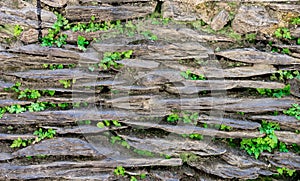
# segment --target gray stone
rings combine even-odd
[[[220,30],[228,23],[229,19],[229,13],[225,10],[223,10],[219,12],[213,19],[210,25],[211,25],[211,28],[216,31]]]
[[[273,24],[279,23],[278,22],[278,21],[271,18],[265,8],[266,7],[258,6],[248,6],[244,5],[242,6],[241,6],[232,23],[232,27],[234,31],[238,33],[245,34],[251,32],[255,32],[260,31],[266,28],[268,28]]]
[[[48,5],[48,6],[57,7],[62,7],[69,1],[67,0],[41,0],[41,2],[42,2]]]

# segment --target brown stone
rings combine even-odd
[[[213,19],[210,25],[211,25],[211,28],[216,31],[220,30],[228,23],[229,19],[229,13],[225,10],[223,10],[219,12]]]
[[[248,6],[242,5],[238,11],[232,23],[232,27],[234,31],[238,33],[245,34],[251,32],[255,32],[260,31],[265,28],[269,28],[272,24],[275,24],[279,22],[271,18],[265,8],[266,7],[260,6]]]

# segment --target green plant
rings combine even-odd
[[[285,175],[291,177],[293,176],[296,170],[290,169],[285,167],[279,168],[281,167],[277,167],[277,171],[279,175]]]
[[[141,155],[151,157],[153,156],[153,153],[147,150],[134,149],[133,151],[138,154]]]
[[[177,113],[173,113],[171,114],[167,117],[167,121],[170,122],[174,123],[175,122],[179,120],[179,115]]]
[[[113,173],[118,176],[121,175],[121,176],[125,176],[125,169],[121,166],[117,166],[114,171]]]
[[[196,161],[198,158],[198,156],[192,153],[182,153],[181,152],[180,157],[184,163]]]
[[[233,128],[230,126],[226,126],[228,125],[221,124],[219,128],[220,130],[225,131],[231,131]]]
[[[281,28],[276,29],[276,31],[274,33],[275,37],[280,39],[284,38],[282,39],[292,39],[291,34],[290,36],[290,32],[288,28],[281,27]]]
[[[75,83],[77,81],[74,79],[72,80],[59,80],[59,83],[63,85],[65,87],[63,88],[67,88],[71,87],[71,83]]]
[[[0,120],[6,112],[6,109],[1,107],[0,108]]]
[[[282,48],[282,51],[280,51],[284,54],[290,54],[291,53],[289,49],[287,48]]]
[[[31,99],[37,99],[41,97],[41,95],[39,91],[37,90],[31,90],[27,88],[28,89],[23,90],[25,91],[20,91],[19,94],[18,99],[26,98]]]
[[[55,95],[55,90],[42,90],[42,95],[47,95],[51,96],[51,97]]]
[[[180,113],[174,113],[170,114],[167,118],[167,121],[173,123],[177,121],[182,121],[182,122],[187,124],[188,123],[198,124],[197,123],[199,115],[197,112],[190,112],[184,111],[179,114]]]
[[[286,85],[283,89],[270,89],[258,88],[256,89],[258,93],[262,95],[266,95],[270,97],[272,97],[281,98],[281,97],[290,95],[290,84]]]
[[[112,136],[111,139],[111,143],[113,144],[117,143],[128,149],[130,149],[130,145],[124,140],[120,137],[118,136]]]
[[[279,151],[282,152],[288,152],[288,151],[287,147],[285,143],[280,142],[279,145]]]
[[[49,139],[53,138],[56,133],[56,131],[52,129],[48,129],[47,131],[43,131],[43,129],[41,128],[37,129],[39,130],[34,131],[33,135],[37,136],[37,137],[36,141],[38,142],[45,139]]]
[[[203,139],[203,135],[197,133],[193,133],[188,135],[190,139],[201,140]]]
[[[246,114],[243,112],[237,112],[237,114],[244,116]]]
[[[138,181],[136,177],[135,176],[131,176],[130,181]]]
[[[61,15],[62,14],[55,13],[57,17],[57,19],[56,21],[51,28],[51,29],[48,30],[48,34],[42,38],[42,46],[52,46],[55,44],[59,47],[60,47],[65,44],[66,44],[67,35],[63,34],[59,34],[61,30],[62,29],[66,30],[70,28],[70,25],[68,24],[68,20]]]
[[[12,106],[7,106],[6,109],[9,113],[14,113],[18,114],[26,111],[26,108],[21,106],[22,105],[10,105]]]
[[[106,70],[112,67],[117,69],[117,68],[121,67],[120,66],[116,61],[124,59],[128,59],[131,58],[133,51],[131,50],[127,50],[129,51],[119,52],[105,52],[104,55],[103,59],[100,61],[99,66],[100,67],[101,67],[105,70]]]
[[[89,44],[88,40],[87,42],[86,39],[86,38],[82,36],[79,35],[77,41],[78,48],[81,50],[86,50],[85,46]]]
[[[64,68],[63,64],[56,64],[58,65],[54,64],[43,64],[43,66],[42,64],[43,68],[53,70],[59,69],[63,69]]]
[[[9,146],[12,148],[18,148],[22,146],[25,147],[31,144],[31,143],[38,142],[44,139],[49,139],[53,138],[56,133],[54,130],[50,129],[46,130],[48,131],[43,131],[42,128],[37,129],[39,130],[34,131],[33,135],[37,136],[34,142],[33,141],[32,139],[27,140],[23,140],[20,138],[17,139],[13,141],[13,143]]]
[[[98,128],[104,128],[106,126],[110,126],[111,124],[111,122],[114,126],[119,127],[122,125],[117,121],[119,120],[114,120],[108,121],[110,120],[105,120],[102,122],[98,122],[97,125]]]
[[[69,103],[58,103],[57,106],[63,109],[65,109],[71,106],[70,105]]]
[[[77,124],[82,125],[90,125],[91,123],[91,121],[89,120],[82,120],[77,122],[79,123]]]
[[[206,80],[205,76],[201,74],[199,75],[197,75],[190,72],[192,71],[188,70],[184,71],[186,72],[181,72],[180,75],[186,79],[193,80]]]
[[[32,105],[28,106],[27,107],[30,112],[34,112],[41,111],[45,110],[47,106],[46,107],[45,103],[41,102],[35,102],[37,103],[32,103],[30,104]]]
[[[297,120],[300,120],[300,108],[299,104],[292,104],[292,107],[287,110],[284,110],[283,113],[290,116],[294,116]]]
[[[127,32],[128,36],[134,36],[135,33],[137,29],[136,25],[133,24],[132,21],[127,21],[126,25],[125,23],[125,28]]]
[[[23,30],[21,26],[19,25],[15,25],[14,28],[14,36],[17,37],[21,34]]]
[[[180,121],[183,121],[185,123],[191,123],[196,124],[198,120],[199,114],[196,112],[193,113],[189,112],[183,112],[182,114],[182,118],[181,116]]]
[[[273,80],[285,81],[289,79],[300,78],[300,74],[298,70],[293,71],[289,70],[280,70],[276,73],[273,73],[271,77],[270,75],[270,79]]]
[[[19,139],[14,140],[12,144],[9,146],[12,148],[26,147],[28,145],[27,141],[28,142],[27,140],[22,140],[21,138],[17,138]]]
[[[154,41],[158,39],[158,37],[151,32],[149,31],[145,31],[140,34],[145,35],[143,36],[150,40]]]
[[[291,18],[290,22],[292,23],[290,24],[296,25],[300,25],[300,17],[293,17],[295,18]]]
[[[244,139],[240,142],[241,148],[246,150],[248,154],[253,155],[254,155],[256,159],[258,158],[260,154],[264,151],[268,151],[270,152],[278,146],[278,141],[277,137],[274,132],[274,130],[279,130],[280,128],[278,124],[270,122],[262,121],[261,127],[260,130],[261,133],[265,133],[266,135],[267,136],[263,137],[248,139]]]
[[[251,42],[249,43],[254,43],[256,39],[257,34],[255,33],[248,33],[250,34],[246,34],[245,37],[246,41]]]
[[[66,44],[66,41],[68,36],[65,34],[60,34],[54,41],[54,43],[58,46],[56,47],[60,47],[59,48]]]

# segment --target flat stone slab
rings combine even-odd
[[[140,44],[134,45],[114,42],[110,43],[96,43],[91,46],[98,52],[120,52],[129,50],[133,50],[134,54],[138,59],[147,60],[170,60],[191,59],[193,58],[198,59],[204,59],[209,57],[214,52],[209,48],[205,47],[197,42],[170,43],[162,41],[154,44]]]
[[[134,121],[136,122],[130,121],[119,121],[132,126],[141,126],[147,128],[154,128],[161,129],[168,132],[179,134],[190,134],[195,133],[207,136],[222,138],[252,138],[261,137],[265,136],[262,134],[257,131],[231,131],[229,132],[225,131],[221,131],[214,129],[203,128],[195,126],[187,125],[175,125],[177,126],[169,125],[159,124],[151,122],[142,122]]]
[[[32,165],[18,165],[11,163],[0,163],[0,179],[5,180],[8,178],[13,179],[21,180],[36,179],[70,179],[70,178],[74,179],[87,180],[91,179],[95,180],[106,180],[113,175],[113,171],[116,167],[121,165],[125,168],[137,167],[154,166],[182,166],[182,161],[178,158],[165,159],[157,158],[131,158],[133,159],[118,160],[110,159],[106,159],[98,161],[60,161],[44,163]]]
[[[13,155],[18,157],[25,156],[35,156],[41,155],[62,156],[101,156],[101,154],[97,152],[97,150],[93,148],[93,146],[86,142],[80,139],[76,138],[53,138],[55,139],[50,139],[44,140],[39,143],[38,143],[28,146],[13,153]]]
[[[281,152],[276,152],[275,154],[271,155],[267,155],[269,158],[271,163],[276,166],[281,167],[286,167],[290,169],[300,170],[300,156],[295,154],[296,153],[289,152],[285,153]]]
[[[95,16],[95,21],[100,21],[98,22],[104,21],[121,20],[138,18],[139,17],[144,17],[154,12],[155,8],[155,3],[146,4],[142,7],[138,6],[130,6],[126,5],[116,6],[107,6],[109,7],[101,6],[70,6],[66,7],[66,13],[65,17],[70,20],[75,21],[84,21],[88,22],[90,20],[91,16]]]
[[[118,135],[128,142],[129,145],[137,149],[142,150],[146,150],[153,153],[170,155],[171,156],[179,157],[181,153],[187,152],[188,151],[200,156],[204,156],[221,155],[225,153],[227,149],[217,148],[219,147],[209,145],[209,142],[201,141],[194,141],[180,137],[174,135],[169,137],[163,138],[145,138],[141,139],[136,137],[122,135]]]
[[[254,130],[262,126],[259,123],[250,121],[237,119],[227,118],[223,118],[211,116],[203,115],[203,114],[199,116],[198,122],[209,124],[216,124],[220,125],[223,124],[229,126],[233,128],[240,129]]]
[[[260,64],[255,64],[252,66],[235,67],[231,68],[221,68],[221,66],[219,63],[215,63],[215,67],[214,65],[210,66],[206,66],[192,67],[174,63],[172,64],[168,63],[164,63],[165,66],[181,71],[185,71],[184,72],[188,70],[197,75],[201,74],[208,78],[229,78],[248,77],[257,76],[274,73],[278,71],[277,70],[274,66],[270,65]]]
[[[227,50],[215,53],[218,55],[227,58],[231,60],[248,63],[250,63],[276,65],[293,65],[300,64],[300,59],[289,56],[276,53],[263,52],[253,49],[246,48],[242,49],[239,49]]]
[[[205,91],[224,90],[228,90],[236,88],[252,88],[257,89],[255,88],[276,89],[280,89],[284,88],[285,85],[283,83],[271,82],[260,81],[242,80],[195,80],[197,81],[192,80],[188,80],[183,82],[184,86],[180,85],[179,86],[173,85],[167,86],[166,91],[172,93],[183,95],[184,94],[197,94],[201,91]]]
[[[32,139],[36,138],[36,136],[28,134],[8,134],[0,133],[0,140],[15,140],[19,138],[23,139],[24,140]]]
[[[269,176],[275,173],[263,169],[259,167],[240,168],[226,163],[218,158],[213,159],[208,159],[199,160],[192,162],[193,161],[188,162],[188,166],[189,165],[207,173],[215,175],[220,177],[224,179],[232,179],[236,178],[241,179],[255,179],[259,177],[259,175],[262,175]]]
[[[244,34],[250,32],[260,31],[264,29],[265,28],[270,28],[271,25],[278,23],[277,19],[272,19],[268,13],[264,6],[250,6],[242,5],[239,9],[232,23],[232,27],[235,32]]]

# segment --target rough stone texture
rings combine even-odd
[[[254,32],[261,31],[266,28],[270,28],[271,25],[277,23],[277,21],[271,18],[265,8],[266,7],[260,6],[248,6],[242,5],[238,11],[232,23],[232,27],[234,31],[243,34],[245,34],[250,32]]]
[[[93,146],[86,142],[82,140],[75,138],[55,138],[57,139],[53,139],[43,140],[42,142],[28,146],[28,147],[21,149],[13,153],[14,156],[33,156],[42,155],[61,156],[92,156],[96,157],[97,156],[101,156],[101,153],[98,153],[96,149],[93,148]]]
[[[207,173],[213,174],[225,179],[235,179],[233,178],[243,179],[247,178],[248,179],[253,179],[258,178],[259,175],[263,175],[268,176],[273,174],[273,172],[268,171],[261,168],[257,166],[255,167],[247,167],[245,168],[241,167],[241,168],[231,165],[228,164],[222,160],[218,158],[213,159],[209,158],[211,159],[206,159],[188,162],[189,165],[194,167]]]
[[[26,44],[37,43],[38,41],[38,34],[39,32],[35,29],[29,29],[29,30],[22,32],[20,39],[20,40]],[[48,32],[47,30],[46,30],[42,30],[42,34],[43,36],[49,33]]]
[[[134,6],[124,6],[126,5],[120,6],[99,7],[97,6],[68,6],[66,9],[66,15],[65,17],[73,21],[84,21],[88,22],[90,20],[91,16],[95,16],[97,22],[98,21],[120,20],[131,19],[141,17],[143,17],[153,12],[155,8],[155,4],[150,4],[150,5],[142,7]]]
[[[41,2],[47,4],[48,6],[57,7],[62,7],[67,4],[68,0],[41,0]]]
[[[244,49],[237,49],[222,51],[215,54],[219,55],[232,60],[237,61],[248,63],[271,64],[269,65],[293,65],[300,64],[300,59],[296,58],[286,55],[275,53],[264,52],[253,49],[246,48]]]
[[[237,143],[244,138],[265,137],[259,130],[261,120],[279,123],[281,130],[275,132],[280,142],[285,142],[288,146],[299,143],[299,120],[281,113],[295,103],[299,103],[299,80],[295,79],[283,82],[270,80],[269,76],[279,70],[300,70],[300,54],[299,45],[292,44],[295,40],[275,40],[273,32],[276,28],[285,26],[290,17],[297,17],[299,12],[299,1],[274,0],[248,0],[236,2],[205,0],[165,0],[162,6],[162,15],[173,18],[167,24],[165,19],[148,18],[159,1],[141,0],[42,0],[42,21],[43,34],[56,20],[55,15],[48,10],[57,10],[70,19],[72,23],[88,22],[91,16],[95,14],[97,23],[103,20],[125,20],[137,25],[137,35],[128,37],[127,30],[121,35],[118,30],[91,32],[80,32],[62,31],[68,35],[67,44],[61,48],[41,47],[37,42],[37,21],[36,0],[1,0],[0,5],[0,42],[0,108],[17,104],[28,107],[32,102],[65,103],[71,104],[68,108],[52,107],[40,112],[26,112],[18,114],[5,113],[0,120],[0,180],[113,180],[130,179],[115,176],[112,171],[118,166],[124,166],[128,175],[148,174],[146,180],[214,180],[238,179],[245,180],[274,174],[276,166],[299,170],[299,157],[297,152],[290,148],[290,153],[264,152],[256,159],[238,146],[230,147],[226,140],[236,139],[232,143]],[[222,31],[210,32],[202,29],[211,27],[218,31],[228,20],[228,15],[236,14],[234,29],[240,28],[242,33],[259,30],[254,44],[242,38],[241,42]],[[132,58],[115,61],[123,66],[119,69],[104,70],[98,67],[91,71],[90,66],[99,64],[105,52],[119,52],[133,49]],[[55,90],[55,96],[43,96],[38,99],[17,99],[18,93],[5,91],[4,88],[10,87],[17,82],[22,82],[22,89]],[[55,138],[36,142],[24,148],[10,148],[12,141],[18,138],[36,140],[33,131],[40,128],[56,130]],[[258,88],[278,89],[284,87],[287,83],[291,84],[291,95],[279,99],[260,95],[254,91]],[[79,50],[76,44],[78,34],[90,40],[100,37],[100,41],[90,43],[86,52]],[[187,80],[181,75],[183,71],[190,71],[195,74],[204,74],[207,80]],[[292,52],[288,55],[272,53],[267,41],[274,41],[273,47],[287,48]],[[116,126],[111,122],[103,128],[96,127],[98,122],[106,120],[118,120],[121,126]],[[64,64],[64,69],[49,70],[44,68],[42,64]],[[168,116],[176,111],[185,118],[174,122],[168,121]],[[15,37],[13,31],[17,23],[25,30],[20,37]],[[65,88],[58,81],[76,79],[71,88]],[[200,26],[200,22],[174,22],[174,19],[185,21],[202,19],[208,25]],[[290,25],[291,36],[299,37],[299,28]],[[158,36],[158,40],[152,40],[143,33],[148,31]],[[74,102],[88,105],[87,107],[71,108]],[[231,130],[223,129],[221,125],[231,126]],[[232,30],[228,22],[224,30]],[[200,116],[196,118],[188,117],[194,113]],[[68,68],[68,64],[75,64],[76,68]],[[30,161],[24,156],[34,156]],[[278,111],[279,115],[274,116],[273,111]],[[198,138],[203,136],[203,140],[192,140]],[[172,159],[164,159],[168,154]],[[143,155],[151,153],[152,157]],[[114,138],[118,140],[112,145]]]
[[[287,153],[277,152],[273,155],[269,155],[267,156],[271,159],[271,163],[276,166],[281,167],[285,167],[291,169],[300,170],[300,156],[295,154],[296,153]]]
[[[219,12],[213,19],[210,25],[211,25],[211,28],[216,31],[220,30],[221,29],[228,23],[229,19],[229,13],[225,10],[223,10]]]
[[[24,8],[19,10],[7,8],[2,7],[1,9],[0,7],[0,14],[1,18],[0,20],[0,24],[6,24],[19,25],[25,29],[32,28],[38,29],[37,12],[37,11],[35,7]],[[42,22],[42,27],[47,28],[53,27],[52,26],[52,24],[56,21],[56,17],[54,13],[46,10],[42,10],[41,16]]]
[[[194,21],[198,19],[200,19],[192,6],[188,6],[188,5],[181,2],[173,1],[166,0],[162,5],[162,9],[163,17],[166,18],[174,18],[175,20],[182,21]],[[188,7],[188,9],[190,10],[186,11]]]

